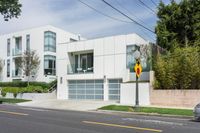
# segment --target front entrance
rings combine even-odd
[[[84,100],[103,100],[104,96],[104,87],[103,80],[69,80],[68,83],[68,95],[69,99]]]

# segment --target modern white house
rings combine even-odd
[[[30,29],[24,30],[18,32],[2,35],[0,35],[0,59],[2,59],[4,63],[3,71],[0,75],[0,81],[6,82],[10,81],[21,80],[23,81],[27,79],[26,78],[23,74],[21,70],[15,65],[15,58],[21,56],[25,50],[35,50],[38,55],[40,59],[40,65],[37,74],[38,75],[32,76],[32,80],[48,82],[53,80],[56,79],[56,60],[57,44],[63,42],[71,42],[81,40],[80,36],[78,35],[73,34],[52,26],[48,25],[44,26]]]
[[[77,42],[61,43],[57,45],[57,75],[58,79],[57,92],[57,98],[60,99],[83,100],[90,100],[119,101],[124,104],[134,104],[134,86],[135,74],[133,69],[135,62],[135,53],[139,52],[142,65],[143,65],[143,72],[140,78],[141,81],[147,81],[144,83],[139,85],[140,91],[140,103],[143,105],[149,105],[149,73],[151,65],[150,55],[151,53],[150,43],[138,35],[136,34],[129,34],[127,35],[122,35],[79,41]]]

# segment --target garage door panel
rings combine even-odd
[[[120,99],[120,85],[122,81],[122,79],[109,79],[108,81],[109,95],[109,100],[114,100],[119,101]]]
[[[87,99],[92,100],[90,99],[97,100],[103,100],[104,91],[103,80],[75,80],[73,81],[68,81],[68,91],[69,99]]]
[[[94,95],[86,95],[86,99],[94,99]]]

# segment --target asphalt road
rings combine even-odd
[[[9,105],[0,105],[0,133],[157,133],[161,132],[166,133],[200,133],[200,122],[194,122],[189,119],[177,118],[172,118],[153,116],[146,116],[129,114],[115,113],[101,113],[89,112],[67,111],[63,111],[43,109],[31,108]]]

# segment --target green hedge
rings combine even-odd
[[[47,93],[48,91],[48,89],[45,89],[40,86],[33,86],[31,85],[27,87],[3,87],[1,91],[2,96],[6,96],[4,94],[8,93],[12,93],[16,95],[16,94],[21,93]]]
[[[0,82],[0,87],[27,87],[28,85],[28,83],[27,82],[17,81],[15,82]],[[49,88],[58,82],[57,81],[57,80],[51,82],[50,83],[42,82],[30,82],[29,85],[32,86],[41,86],[44,90],[45,88]]]
[[[156,79],[154,84],[154,88],[159,89],[200,89],[200,47],[188,47],[186,48],[177,48],[172,52],[168,52],[167,54],[163,55],[158,55],[155,65],[154,69],[155,71],[155,75]]]

